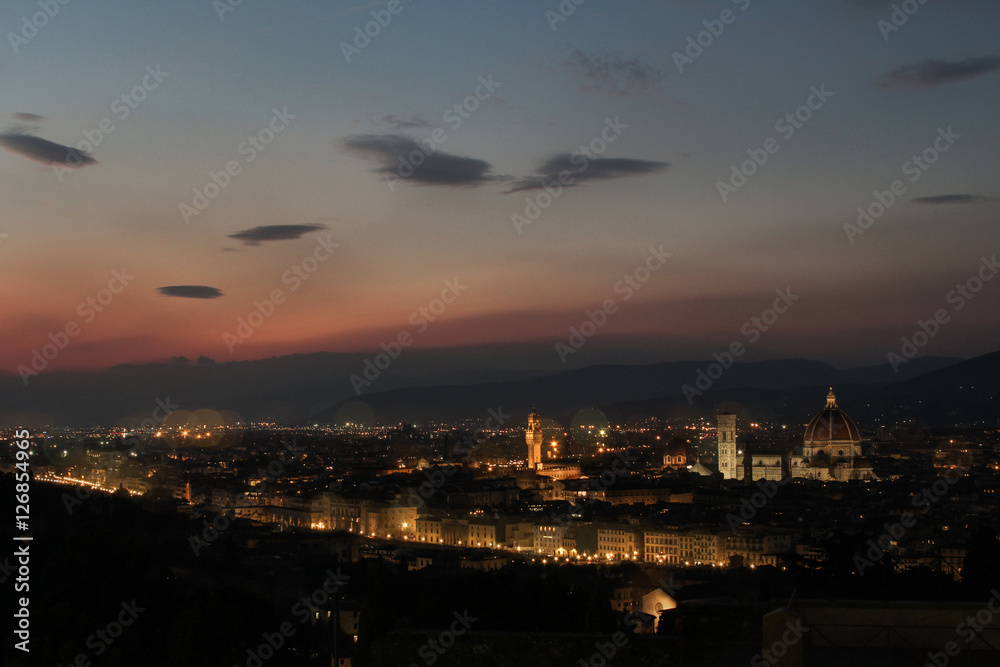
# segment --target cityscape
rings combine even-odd
[[[313,0],[134,3],[13,0],[0,6],[0,202],[0,497],[8,512],[0,552],[1,666],[406,667],[469,665],[488,667],[982,667],[1000,664],[1000,293],[997,212],[1000,5],[989,0],[819,0],[810,3],[554,0]]]
[[[222,416],[165,409],[161,422],[134,428],[65,428],[38,433],[29,458],[33,494],[46,512],[31,519],[41,535],[69,522],[102,523],[117,513],[132,527],[114,540],[139,538],[149,560],[131,564],[145,594],[165,595],[162,587],[266,599],[291,611],[294,633],[253,635],[244,655],[227,654],[231,641],[211,640],[222,663],[255,665],[271,652],[276,664],[404,664],[408,654],[445,660],[445,644],[423,643],[436,622],[449,633],[450,616],[434,598],[450,598],[470,635],[449,652],[467,662],[483,649],[509,660],[557,660],[588,646],[609,661],[616,652],[652,664],[783,664],[784,655],[813,656],[806,665],[864,650],[905,660],[922,654],[917,647],[955,631],[939,619],[973,610],[965,585],[997,586],[1000,573],[993,522],[1000,498],[1000,429],[996,423],[939,428],[901,424],[875,429],[852,420],[831,387],[808,423],[757,422],[742,408],[692,420],[649,417],[611,424],[598,409],[586,409],[571,427],[533,411],[524,418],[490,407],[481,420],[450,424],[283,426],[271,423],[226,423]],[[798,637],[790,644],[777,633],[770,647],[766,617],[775,616],[837,635],[837,640]],[[578,610],[552,608],[537,616],[503,599],[505,589],[554,606],[557,597]],[[971,649],[986,654],[996,631],[987,624],[969,635]],[[23,468],[14,443],[1,468],[11,479]],[[377,584],[407,603],[389,609],[372,593]],[[720,618],[734,625],[724,638],[710,639]],[[325,576],[316,594],[309,596],[307,582]],[[125,652],[146,650],[134,638]],[[60,576],[87,576],[73,567]],[[801,595],[796,607],[780,597]],[[500,586],[483,600],[482,589]]]

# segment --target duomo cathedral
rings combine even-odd
[[[802,447],[788,456],[769,452],[740,451],[736,442],[736,415],[726,412],[718,414],[718,453],[719,469],[725,479],[743,479],[748,476],[753,480],[765,479],[780,480],[787,476],[825,481],[875,480],[870,463],[862,454],[860,433],[854,422],[838,407],[832,387],[826,399],[826,406],[812,418],[805,429]]]

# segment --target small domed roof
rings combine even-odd
[[[807,425],[804,436],[804,442],[808,444],[813,443],[818,444],[830,442],[860,442],[861,438],[859,431],[854,422],[838,408],[835,396],[831,387],[827,399],[826,407],[815,416]]]
[[[682,455],[688,457],[692,457],[692,449],[688,441],[679,437],[674,437],[667,445],[664,452],[666,455],[675,456]]]

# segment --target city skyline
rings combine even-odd
[[[1000,3],[987,0],[820,0],[802,3],[672,0],[329,0],[144,2],[16,0],[0,4],[0,302],[0,493],[9,507],[0,571],[8,639],[0,663],[379,667],[383,665],[776,665],[866,663],[995,665],[1000,637],[1000,349],[1000,248],[997,243],[1000,76]]]

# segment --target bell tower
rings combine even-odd
[[[543,433],[540,424],[540,418],[534,407],[528,418],[528,427],[525,433],[526,442],[528,449],[528,469],[537,469],[540,465],[542,461],[542,451]]]
[[[736,415],[728,412],[722,412],[717,415],[718,425],[718,463],[719,469],[725,479],[743,479],[743,466],[737,454],[736,433]]]

